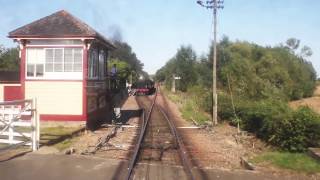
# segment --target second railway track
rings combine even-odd
[[[137,96],[137,101],[140,107],[146,110],[143,116],[143,121],[140,134],[132,157],[129,164],[128,173],[125,179],[137,179],[134,177],[141,178],[138,174],[138,169],[136,165],[138,163],[155,164],[159,165],[182,166],[185,174],[184,176],[188,179],[194,179],[192,172],[192,167],[184,146],[182,141],[175,127],[173,122],[169,119],[167,115],[162,108],[158,106],[156,102],[157,96],[157,91],[152,100],[147,97],[143,96]],[[151,179],[158,179],[158,177],[151,177]]]

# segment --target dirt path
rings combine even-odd
[[[139,108],[134,96],[130,96],[121,108],[121,116],[125,116],[127,118],[126,123],[127,126],[117,130],[116,136],[112,138],[108,141],[108,146],[101,149],[91,156],[94,156],[111,159],[121,159],[125,160],[129,159],[131,154],[134,147],[135,142],[139,132],[139,122],[140,117],[138,117],[136,112]],[[99,140],[102,137],[112,131],[113,127],[108,126],[99,129],[93,132],[89,132],[78,139],[72,146],[76,150],[76,154],[80,154],[86,150],[89,150],[93,148]]]
[[[179,128],[179,130],[184,139],[188,139],[185,142],[189,152],[191,152],[191,156],[197,167],[204,168],[232,169],[243,169],[240,164],[240,157],[247,157],[255,153],[259,152],[263,144],[252,136],[243,136],[241,140],[237,135],[237,130],[236,128],[225,123],[223,123],[218,126],[214,128],[214,131],[210,131],[205,129],[189,129]],[[182,117],[180,112],[178,106],[169,100],[165,101],[163,96],[159,94],[158,102],[162,107],[168,110],[169,115],[175,122],[177,127],[190,127],[194,126],[191,122],[185,121]],[[247,139],[244,141],[242,140]]]

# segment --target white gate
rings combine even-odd
[[[21,100],[5,102],[0,102],[0,143],[3,143],[17,146],[24,145],[32,146],[31,147],[33,151],[37,150],[39,148],[40,132],[40,128],[39,130],[40,125],[39,120],[37,117],[36,108],[36,100],[34,99],[32,100]]]

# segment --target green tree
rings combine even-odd
[[[294,151],[304,151],[306,147],[319,145],[320,133],[319,135],[320,121],[320,116],[308,109],[302,109],[295,111],[289,107],[288,101],[311,96],[314,90],[316,83],[316,73],[312,65],[306,58],[312,55],[312,50],[307,46],[303,46],[299,52],[300,40],[293,38],[289,39],[285,45],[270,47],[264,47],[256,44],[243,41],[231,42],[226,36],[217,44],[217,51],[218,99],[218,114],[221,119],[233,122],[241,122],[242,128],[254,133],[259,137],[268,142],[285,150]],[[187,111],[196,111],[203,110],[209,113],[212,109],[212,58],[213,54],[211,48],[207,56],[203,55],[197,59],[195,53],[190,46],[181,46],[174,57],[169,60],[162,68],[158,70],[155,76],[157,80],[165,82],[167,88],[171,88],[172,74],[176,74],[182,78],[178,87],[182,91],[187,91],[186,95],[191,102],[192,106],[187,106]],[[233,95],[233,103],[231,103],[231,92]]]
[[[181,77],[180,81],[179,79],[179,84],[178,88],[183,91],[186,91],[188,87],[194,85],[197,79],[197,75],[194,66],[196,62],[196,56],[195,52],[192,48],[191,46],[181,46],[178,50],[175,57],[176,63],[176,72],[172,72],[177,76]]]
[[[289,38],[286,42],[286,47],[292,51],[294,52],[294,51],[298,49],[300,44],[300,40],[299,40],[295,38]]]
[[[198,75],[195,68],[197,62],[196,60],[196,56],[195,52],[192,48],[191,46],[181,46],[177,51],[176,55],[167,62],[165,66],[156,72],[156,74],[155,78],[158,80],[165,80],[167,88],[171,87],[171,84],[173,75],[181,77],[181,79],[177,81],[177,89],[182,91],[186,91],[189,87],[197,83],[198,77]]]
[[[5,71],[19,71],[20,60],[19,59],[19,49],[17,48],[5,48],[2,46],[0,46],[0,70]]]
[[[301,49],[300,53],[301,57],[305,58],[308,57],[312,56],[313,53],[310,47],[306,46],[303,46]]]
[[[128,43],[124,42],[119,41],[121,40],[116,40],[112,43],[114,43],[117,48],[118,49],[116,49],[110,53],[110,57],[111,61],[108,65],[117,64],[118,69],[120,74],[119,78],[120,77],[125,80],[131,81],[132,80],[133,82],[138,80],[139,76],[142,75],[145,77],[148,77],[148,74],[144,71],[143,70],[143,63],[138,59],[136,55],[132,50],[131,46]]]

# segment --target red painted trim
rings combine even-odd
[[[84,46],[82,45],[27,45],[27,48],[81,48]]]
[[[21,100],[22,98],[21,90],[21,86],[4,86],[4,101],[8,101]]]
[[[82,114],[85,119],[87,119],[87,89],[86,90],[87,84],[88,67],[88,51],[85,45],[83,48],[83,89],[82,87],[83,91],[82,105],[83,111],[82,109]]]
[[[43,121],[84,121],[87,119],[82,115],[63,115],[47,114],[40,114],[40,120]]]
[[[30,120],[31,120],[31,117],[33,116],[29,115],[21,115],[21,119],[23,120],[27,120],[25,121]]]
[[[21,55],[20,70],[20,75],[21,91],[21,98],[24,99],[25,99],[25,78],[26,72],[25,74],[26,67],[25,69],[26,65],[26,48],[23,44],[23,49],[21,49]]]
[[[47,81],[52,82],[82,82],[82,80],[73,80],[59,79],[61,80],[57,79],[27,79],[24,81],[36,81],[49,82]]]

